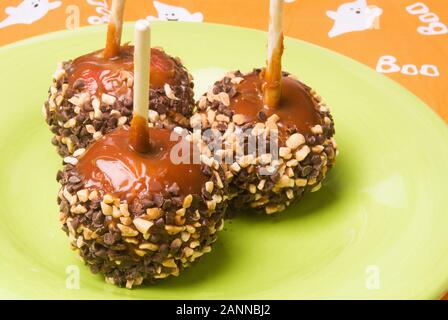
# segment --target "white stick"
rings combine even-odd
[[[107,58],[111,58],[115,56],[119,53],[122,32],[123,18],[124,12],[125,0],[113,0],[112,3],[111,11],[109,19],[108,28],[107,38],[106,42],[105,55]]]
[[[133,91],[134,113],[134,117],[137,116],[144,118],[147,122],[149,109],[149,93],[150,71],[150,25],[148,21],[141,19],[136,22],[134,40],[135,44],[134,53],[134,87]]]
[[[282,26],[283,8],[284,0],[270,0],[270,17],[268,33],[269,31],[268,41],[268,67],[272,60],[272,56],[276,48],[279,43],[279,39],[282,33]]]

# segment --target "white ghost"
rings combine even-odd
[[[382,9],[374,6],[368,6],[365,0],[358,0],[356,1],[343,4],[335,11],[327,11],[326,13],[328,17],[334,20],[334,25],[328,34],[330,38],[346,33],[356,31],[360,31],[374,28],[379,29],[379,17],[383,11]]]
[[[61,6],[61,1],[50,2],[47,0],[24,0],[16,7],[6,7],[5,12],[8,16],[4,20],[0,22],[0,29],[11,25],[20,24],[31,24],[40,19],[44,17],[50,10],[55,9]]]
[[[174,6],[166,4],[156,1],[153,2],[158,14],[158,17],[149,16],[147,19],[151,21],[155,20],[166,21],[176,21],[197,22],[203,22],[203,14],[200,12],[191,13],[186,9],[182,7]]]

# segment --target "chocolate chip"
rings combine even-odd
[[[166,256],[169,252],[169,245],[165,243],[164,243],[162,244],[161,244],[159,248],[159,252],[164,256]]]
[[[266,115],[263,111],[259,111],[257,117],[258,115],[258,119],[263,122],[265,122],[267,120],[267,116]]]
[[[311,145],[315,145],[316,143],[316,137],[312,135],[308,135],[306,138],[306,140],[307,144]]]
[[[334,148],[331,146],[326,146],[324,150],[324,151],[327,155],[327,156],[329,159],[333,159],[335,155]]]
[[[178,238],[176,238],[176,239],[172,241],[170,245],[170,249],[171,253],[176,253],[182,245],[182,240]]]
[[[319,176],[320,171],[315,169],[313,169],[309,175],[310,178],[315,178]]]
[[[84,88],[85,84],[84,80],[82,79],[78,79],[74,82],[73,87],[73,88],[79,90],[77,89],[81,89]]]
[[[222,122],[220,122],[219,124],[218,122],[217,129],[222,132],[225,131],[226,131],[227,127],[227,124]]]
[[[215,94],[215,95],[219,93],[220,92],[220,88],[216,86],[214,86],[212,92],[213,90],[213,94]]]
[[[171,194],[169,195],[175,196],[179,195],[180,188],[179,187],[177,183],[175,181],[171,186],[170,185],[168,189],[167,187],[167,192]]]
[[[99,266],[94,264],[95,265],[90,265],[90,269],[93,274],[96,274],[100,272],[100,268]]]
[[[156,222],[155,224],[157,225],[155,226],[162,227],[166,224],[165,223],[163,218],[159,218]]]
[[[317,144],[323,144],[325,140],[325,137],[323,135],[319,135],[316,140]]]
[[[97,257],[99,257],[103,258],[107,256],[107,252],[104,248],[100,248],[102,249],[99,249],[94,252]]]
[[[150,238],[149,240],[153,243],[158,244],[162,239],[162,237],[158,234],[151,234]]]
[[[322,161],[320,156],[318,155],[313,155],[311,158],[311,163],[315,165],[317,165],[321,163]]]
[[[79,217],[77,216],[73,218],[70,224],[71,224],[72,228],[75,230],[79,227],[80,223],[79,221]]]
[[[312,170],[312,166],[306,166],[302,168],[302,176],[304,177],[308,176],[311,172]]]
[[[156,254],[154,254],[154,256],[152,258],[153,261],[159,264],[161,264],[163,262],[164,258],[162,254],[158,253]]]
[[[237,93],[237,91],[235,87],[236,86],[232,86],[231,85],[230,90],[227,91],[227,92],[229,96],[229,98],[233,98]]]
[[[173,212],[168,212],[166,215],[165,220],[166,218],[166,224],[169,225],[174,225],[175,223],[175,213]]]
[[[274,174],[270,175],[270,179],[274,182],[277,182],[280,178],[280,174],[281,173],[277,172]]]
[[[151,200],[147,198],[145,198],[141,200],[141,205],[142,203],[143,210],[147,210],[146,209],[154,206],[154,201]]]
[[[205,165],[203,165],[202,164],[201,169],[202,172],[205,176],[210,177],[212,173],[211,168]]]
[[[109,233],[104,234],[103,236],[103,240],[105,244],[109,245],[113,245],[115,243],[116,239],[114,235],[114,234],[109,232]]]
[[[82,181],[81,180],[78,176],[71,176],[68,181],[70,182],[68,183],[77,184]]]
[[[90,112],[94,110],[92,105],[87,103],[86,105],[85,103],[83,107],[84,111],[89,112]]]
[[[167,211],[172,208],[173,203],[172,203],[171,199],[165,199],[165,200],[162,206],[163,210]]]

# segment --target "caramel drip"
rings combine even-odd
[[[320,118],[316,106],[317,102],[313,98],[310,93],[310,88],[298,81],[287,76],[283,76],[281,82],[282,89],[279,104],[276,109],[272,109],[265,106],[263,100],[263,86],[265,82],[262,74],[253,72],[243,76],[244,80],[237,85],[236,89],[237,93],[230,101],[230,108],[237,114],[243,114],[246,118],[246,122],[260,122],[259,113],[262,112],[268,117],[273,114],[277,114],[280,118],[280,122],[286,127],[295,126],[301,133],[309,133],[311,127],[319,123]]]
[[[119,55],[120,50],[121,34],[117,35],[116,31],[117,31],[114,23],[109,21],[107,33],[106,46],[103,53],[104,57],[104,58],[108,59],[113,58]]]
[[[129,128],[121,127],[100,139],[91,146],[79,160],[77,170],[84,178],[86,188],[99,188],[121,199],[126,199],[129,203],[137,196],[141,194],[158,193],[166,193],[168,188],[172,187],[175,182],[179,188],[179,196],[185,196],[189,194],[201,194],[201,189],[207,180],[206,176],[202,173],[200,164],[175,163],[179,152],[172,151],[175,146],[188,151],[192,154],[193,148],[192,144],[184,139],[180,141],[170,141],[171,130],[156,128],[149,128],[152,146],[149,153],[139,153],[129,147]],[[186,158],[192,161],[192,156]]]
[[[278,41],[272,54],[271,61],[268,61],[267,67],[265,71],[265,82],[263,87],[264,95],[264,103],[267,107],[272,109],[276,109],[280,103],[281,96],[282,72],[281,59],[283,52],[284,48],[283,43],[283,34],[281,34]]]
[[[123,95],[132,96],[132,90],[134,66],[133,58],[134,52],[134,47],[126,45],[122,47],[119,53],[112,58],[105,58],[101,50],[76,58],[68,71],[69,86],[73,87],[78,78],[83,81],[88,92],[92,95],[101,96],[102,93],[107,93],[119,97]],[[151,48],[151,71],[150,87],[153,89],[163,88],[165,83],[172,85],[176,84],[176,65],[172,58],[163,51],[156,48]]]
[[[131,147],[136,151],[142,153],[146,153],[150,152],[150,141],[148,123],[147,119],[137,115],[135,115],[131,121],[131,126],[129,134],[129,142]]]

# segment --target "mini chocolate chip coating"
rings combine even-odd
[[[200,98],[197,104],[198,112],[190,118],[191,128],[216,129],[221,133],[220,144],[232,146],[233,162],[229,163],[224,158],[227,150],[221,150],[223,166],[229,183],[230,193],[229,214],[240,210],[248,210],[263,211],[270,214],[282,211],[291,204],[301,199],[304,193],[318,191],[328,172],[334,165],[338,151],[334,136],[335,132],[333,118],[328,108],[314,90],[293,77],[288,72],[283,72],[282,93],[279,106],[275,109],[268,109],[263,103],[263,73],[261,69],[255,69],[246,75],[238,71],[229,73],[221,80],[215,82],[212,88]],[[271,151],[252,153],[248,153],[248,140],[254,137],[264,140],[268,146],[273,132],[278,134],[278,159],[274,159],[275,154]],[[242,145],[235,144],[236,139],[244,136]],[[212,137],[208,142],[211,143],[217,137]]]
[[[105,59],[101,56],[101,51],[96,51],[61,64],[53,75],[53,82],[49,90],[49,96],[43,107],[44,117],[54,135],[52,142],[57,148],[58,153],[64,157],[73,155],[77,150],[85,148],[91,143],[112,130],[118,127],[129,123],[132,118],[133,98],[133,46],[122,46],[119,58]],[[194,104],[194,98],[192,78],[178,58],[173,58],[160,49],[154,47],[151,51],[151,76],[149,120],[154,126],[172,128],[177,125],[188,127],[189,119],[193,112]]]
[[[69,237],[73,251],[77,251],[93,273],[100,273],[104,275],[107,282],[129,288],[145,283],[150,283],[172,276],[178,276],[181,271],[191,265],[203,255],[211,250],[211,246],[217,240],[217,232],[223,228],[223,219],[227,205],[228,191],[224,170],[212,158],[206,159],[206,146],[203,142],[192,139],[193,143],[201,143],[204,161],[200,164],[195,164],[190,168],[197,174],[208,173],[198,181],[191,180],[190,184],[196,184],[193,189],[187,189],[185,183],[189,181],[185,172],[173,165],[167,166],[161,171],[139,171],[129,166],[141,167],[144,161],[135,156],[132,161],[126,164],[128,172],[111,173],[113,162],[94,170],[105,170],[96,174],[108,174],[109,184],[104,186],[85,176],[86,168],[80,169],[83,165],[83,161],[95,162],[88,148],[85,154],[87,158],[80,156],[78,163],[72,164],[68,163],[56,176],[61,186],[58,197],[62,227]],[[130,177],[135,181],[148,176],[152,179],[144,191],[135,193],[128,197],[122,193],[127,191],[119,185]],[[172,146],[163,141],[166,135],[152,131],[155,145]],[[109,134],[102,139],[92,144],[90,148],[95,148],[96,143],[107,144]],[[166,152],[144,155],[159,160]],[[110,157],[123,162],[124,155],[110,155]],[[154,187],[153,182],[168,182]],[[123,169],[122,163],[116,167],[117,171]],[[106,151],[98,160],[107,156]],[[110,189],[114,186],[118,186],[119,190]],[[180,176],[173,182],[176,173]],[[166,165],[162,160],[159,167]],[[152,129],[159,131],[168,129]]]

